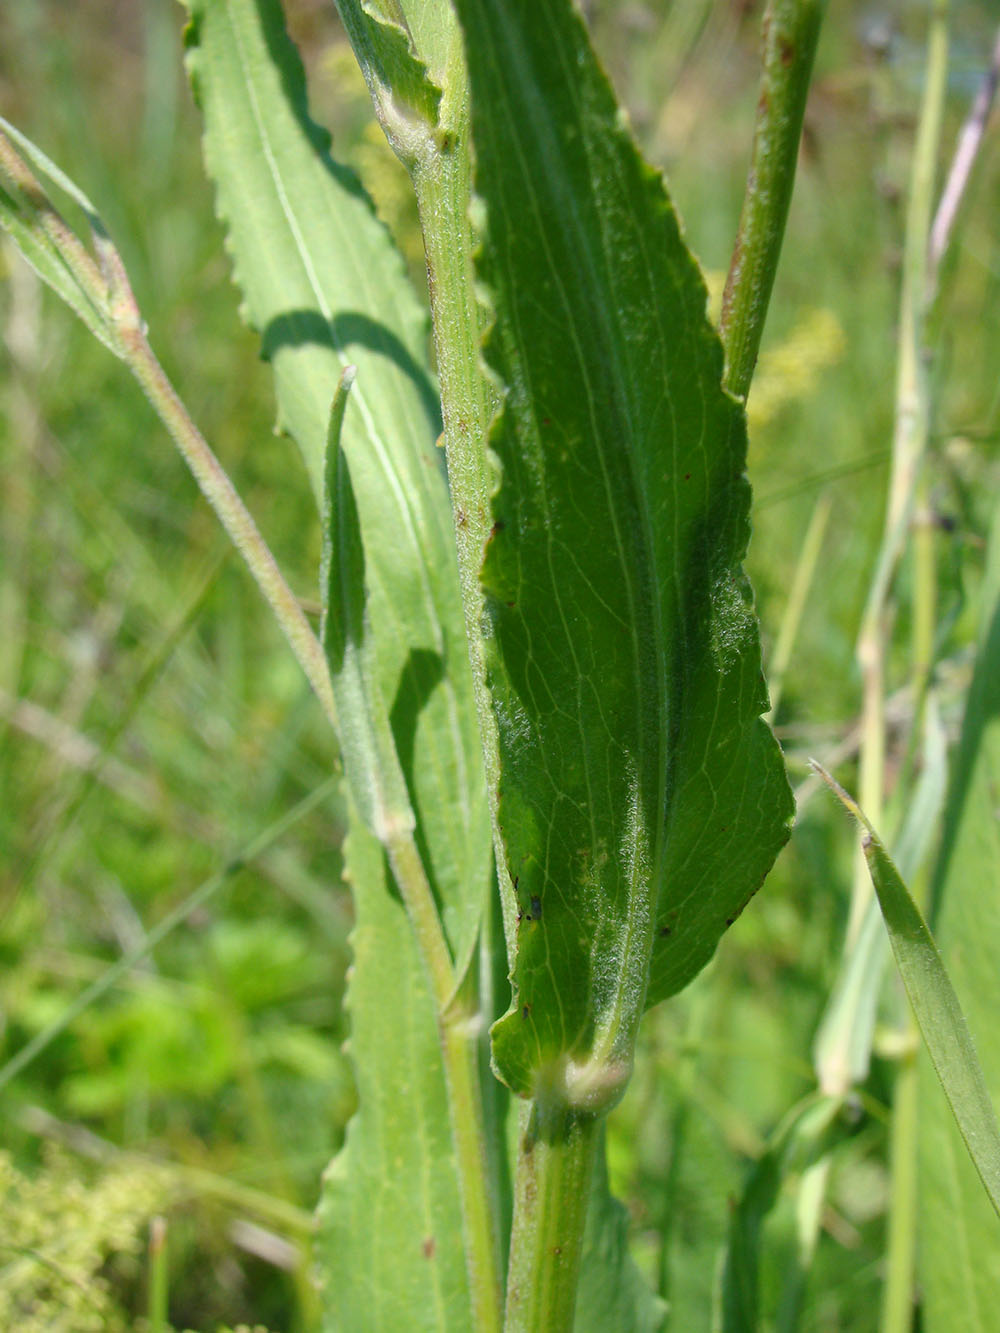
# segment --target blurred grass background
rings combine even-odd
[[[0,252],[0,1035],[7,1060],[198,885],[330,775],[337,760],[319,709],[180,460],[127,374],[4,247]],[[53,1226],[84,1241],[44,1264],[0,1259],[0,1310],[20,1311],[19,1330],[131,1327],[147,1306],[143,1237],[152,1212],[167,1213],[170,1321],[178,1328],[256,1322],[281,1331],[313,1327],[306,1279],[288,1246],[354,1106],[341,1005],[352,911],[340,878],[340,819],[334,798],[306,816],[78,1020],[4,1091],[0,1212],[9,1248],[48,1254]],[[899,252],[928,3],[886,0],[832,7],[821,43],[789,227],[750,415],[756,527],[748,563],[770,651],[816,504],[830,505],[819,564],[789,662],[776,721],[797,784],[808,752],[834,762],[849,785],[860,690],[853,648],[880,535],[892,424]],[[249,503],[298,594],[315,601],[319,524],[294,446],[274,434],[269,372],[244,328],[200,158],[200,125],[181,69],[183,12],[172,0],[6,0],[0,12],[0,112],[30,136],[94,198],[125,258],[159,358]],[[696,985],[646,1022],[647,1059],[610,1127],[612,1181],[633,1215],[638,1255],[679,1304],[707,1312],[731,1200],[780,1116],[814,1084],[810,1045],[839,962],[853,839],[823,796],[803,802],[795,835],[768,882]],[[596,0],[585,6],[601,51],[650,159],[664,168],[696,255],[722,281],[739,213],[756,95],[760,5],[749,0]],[[947,269],[935,334],[932,502],[940,529],[939,677],[952,685],[949,725],[957,724],[988,512],[996,492],[1000,407],[1000,166],[994,121]],[[859,1107],[856,1134],[838,1155],[802,1329],[877,1328],[891,1066],[877,1064]],[[421,281],[419,236],[405,178],[383,144],[330,0],[285,0],[311,74],[314,114],[333,129],[335,154],[358,168]],[[952,144],[991,48],[996,3],[955,2],[946,144]],[[782,1245],[794,1245],[792,1202],[775,1217],[775,1289]],[[905,646],[908,608],[905,570],[894,605],[898,643]],[[904,696],[893,713],[902,760],[909,716]],[[57,1206],[83,1188],[93,1206]]]

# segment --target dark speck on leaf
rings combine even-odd
[[[731,917],[726,919],[725,924],[729,928],[734,922],[734,918]]]
[[[671,932],[671,927],[667,926],[662,926],[659,932],[661,937],[666,937],[670,936]]]
[[[522,1006],[522,1016],[526,1021],[530,1016],[532,1007],[530,1003],[526,1003],[526,1004]]]
[[[684,475],[684,479],[685,481],[690,480],[691,476],[691,475],[690,471]]]
[[[426,1259],[430,1259],[434,1257],[436,1247],[436,1243],[434,1237],[426,1237],[422,1243],[422,1253]]]
[[[491,536],[495,536],[506,527],[504,519],[497,519],[493,524],[491,530]]]

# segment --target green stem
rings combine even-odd
[[[460,48],[456,48],[444,86],[437,131],[428,149],[409,162],[424,240],[442,410],[443,426],[464,615],[482,742],[506,934],[510,940],[516,908],[497,827],[493,797],[499,781],[498,734],[486,683],[482,633],[483,599],[479,574],[490,525],[492,484],[485,441],[496,399],[479,366],[482,317],[476,296],[473,261],[474,239],[470,218],[471,182],[468,87]],[[493,1188],[488,1217],[477,1196],[494,1177],[485,1140],[485,1110],[478,1068],[456,1057],[452,1071],[446,1068],[463,1189],[476,1177],[475,1199],[470,1197],[464,1224],[478,1239],[480,1254],[474,1267],[469,1255],[477,1330],[499,1329],[502,1298],[502,1260],[499,1237],[499,1200]],[[451,1035],[446,1026],[442,1038],[447,1063]],[[474,1049],[467,1040],[463,1049],[470,1055]],[[487,1256],[487,1233],[493,1253]],[[487,1309],[486,1295],[496,1297]]]
[[[191,419],[148,344],[140,323],[131,324],[122,330],[123,358],[156,412],[171,435],[201,489],[240,554],[271,609],[334,730],[338,730],[336,711],[326,660],[320,644],[299,603],[280,570],[275,559],[221,464]]]
[[[889,1151],[891,1185],[888,1214],[885,1281],[882,1294],[880,1333],[910,1333],[913,1320],[915,1258],[917,1234],[917,1162],[919,1098],[918,1073],[915,1048],[911,1046],[898,1065],[894,1084]],[[919,1040],[912,1017],[908,1014],[908,1026],[915,1042]]]
[[[548,1100],[543,1092],[523,1107],[520,1120],[514,1208],[504,1333],[570,1333],[573,1325],[586,1219],[602,1118],[572,1110],[562,1100]]]
[[[152,351],[145,335],[145,327],[122,261],[90,202],[35,149],[37,159],[45,162],[52,177],[69,192],[87,215],[96,253],[96,261],[50,202],[43,188],[6,133],[0,127],[0,169],[26,201],[28,229],[47,241],[78,288],[79,296],[92,308],[87,323],[129,368],[180,451],[197,482],[256,581],[335,731],[338,723],[325,655],[297,600],[285,580],[271,552],[221,464],[193,422]]]
[[[741,217],[724,296],[720,330],[726,355],[725,385],[734,395],[745,399],[752,378],[775,275],[793,188],[802,124],[816,47],[827,0],[769,0],[763,23],[763,66],[751,163]]]
[[[816,502],[800,552],[791,588],[780,625],[767,676],[770,698],[770,709],[766,719],[773,722],[780,703],[785,678],[817,566],[832,505],[832,493],[826,490]]]
[[[479,363],[484,318],[476,295],[473,259],[475,236],[470,218],[471,186],[468,91],[464,67],[455,60],[450,71],[434,148],[411,166],[424,241],[443,418],[443,437],[446,453],[464,614],[490,801],[506,938],[510,943],[516,930],[516,904],[496,823],[494,798],[499,779],[498,737],[486,679],[482,629],[484,602],[480,579],[483,552],[490,533],[493,481],[485,442],[497,398]]]
[[[165,1217],[157,1216],[151,1219],[148,1252],[149,1310],[148,1314],[150,1333],[168,1333],[168,1276],[167,1253],[167,1223]]]
[[[885,740],[883,714],[888,600],[894,576],[908,537],[912,542],[915,573],[910,675],[915,705],[914,726],[919,728],[933,661],[936,602],[935,554],[925,464],[930,417],[925,358],[925,326],[929,297],[928,248],[948,70],[948,0],[935,0],[929,27],[925,81],[911,173],[900,302],[893,456],[882,543],[857,650],[865,673],[861,798],[877,827],[883,798]],[[916,1245],[918,1094],[916,1061],[912,1054],[905,1058],[897,1073],[893,1103],[887,1267],[881,1318],[882,1333],[906,1333],[912,1325]],[[867,865],[859,854],[851,910],[851,922],[859,923],[872,891]],[[906,1005],[905,1030],[913,1034],[913,1019]],[[913,523],[918,496],[922,511],[915,529]]]
[[[911,173],[900,303],[892,463],[881,547],[859,635],[857,653],[864,681],[860,786],[859,800],[877,828],[882,824],[881,809],[884,793],[884,670],[887,608],[892,582],[909,533],[929,429],[929,409],[923,358],[927,289],[927,246],[932,217],[935,172],[940,142],[948,63],[948,0],[935,0],[929,31],[925,82]],[[873,889],[863,854],[857,853],[849,928],[851,938],[858,930]]]
[[[492,715],[485,690],[480,623],[483,603],[477,576],[489,524],[490,490],[484,444],[492,402],[478,365],[480,326],[473,284],[471,229],[468,217],[471,169],[468,136],[468,96],[460,34],[455,26],[442,77],[435,75],[443,91],[439,102],[425,95],[424,71],[416,72],[394,46],[406,20],[397,6],[392,20],[375,19],[355,1],[341,5],[342,18],[372,94],[376,113],[389,142],[413,179],[424,236],[452,502],[455,516],[461,586],[478,709],[484,734],[489,738]],[[462,977],[455,976],[434,898],[411,831],[392,827],[382,839],[432,984],[448,1095],[453,1139],[458,1162],[464,1237],[472,1305],[472,1326],[483,1333],[500,1333],[502,1299],[502,1259],[499,1235],[499,1206],[486,1131],[479,1058],[483,1026],[478,1004],[466,995]],[[496,787],[495,741],[486,741],[491,790]]]
[[[502,1295],[502,1260],[498,1230],[498,1203],[492,1187],[493,1175],[485,1130],[485,1114],[479,1072],[479,1045],[481,1026],[478,1014],[463,1006],[432,891],[412,832],[392,833],[384,842],[393,874],[405,904],[419,950],[429,974],[433,991],[459,1176],[464,1238],[472,1304],[473,1328],[484,1333],[499,1332]]]

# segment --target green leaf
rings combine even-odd
[[[631,1257],[628,1247],[629,1219],[626,1209],[610,1192],[606,1162],[602,1143],[594,1175],[586,1228],[574,1327],[574,1333],[656,1333],[665,1326],[667,1306],[651,1289]]]
[[[363,733],[342,738],[352,789],[359,796],[413,809],[421,860],[435,894],[458,977],[472,958],[491,873],[492,849],[443,458],[434,443],[440,430],[438,397],[428,365],[427,319],[405,277],[403,263],[354,176],[330,160],[328,137],[309,120],[302,66],[284,30],[277,0],[192,0],[189,63],[206,125],[205,147],[246,308],[273,365],[281,425],[294,436],[321,497],[331,402],[344,369],[358,368],[342,421],[331,423],[341,449],[328,452],[342,501],[328,517],[328,539],[339,547],[337,604],[325,587],[327,649],[336,671],[352,653],[353,682],[370,713]],[[358,911],[349,1002],[360,1109],[323,1186],[320,1251],[328,1329],[468,1328],[469,1308],[459,1196],[434,999],[380,845],[355,812],[344,853]],[[407,790],[371,786],[386,778],[385,758],[401,767]],[[377,803],[364,811],[367,823],[378,829]],[[391,739],[381,731],[387,707]]]
[[[934,940],[914,900],[869,821],[851,797],[818,765],[813,765],[866,830],[862,845],[901,977],[931,1061],[970,1156],[996,1212],[1000,1216],[1000,1129],[960,1002]]]
[[[331,1333],[396,1333],[403,1328],[438,1333],[469,1333],[469,1297],[463,1252],[458,1176],[452,1147],[447,1098],[432,1000],[407,917],[394,891],[381,846],[354,816],[344,851],[357,902],[357,920],[352,936],[354,960],[347,1002],[351,1017],[350,1055],[355,1068],[361,1111],[350,1123],[344,1147],[325,1174],[318,1219],[317,1260],[323,1286],[324,1326]]]
[[[263,351],[274,367],[280,421],[298,443],[320,497],[330,404],[345,366],[358,368],[340,436],[364,541],[371,648],[420,835],[424,864],[440,903],[448,942],[460,971],[471,954],[491,871],[490,835],[443,460],[434,445],[440,426],[438,401],[428,362],[426,317],[407,281],[402,261],[356,178],[329,157],[329,137],[309,119],[302,64],[284,29],[278,0],[192,0],[188,63],[205,120],[205,152],[249,319],[262,335]]]
[[[826,1093],[844,1095],[853,1086],[862,1084],[868,1076],[877,1011],[887,956],[887,939],[877,898],[872,897],[854,943],[842,959],[839,972],[816,1037],[814,1055],[820,1085]],[[932,845],[944,801],[947,778],[946,739],[933,690],[925,701],[924,735],[919,780],[909,794],[907,814],[893,849],[895,861],[903,876],[910,877],[920,868]]]
[[[492,622],[487,651],[502,754],[499,817],[520,914],[513,974],[516,1002],[494,1029],[494,1064],[513,1089],[529,1096],[540,1070],[565,1083],[570,1100],[597,1108],[618,1094],[630,1067],[636,1027],[643,1008],[681,989],[709,959],[722,933],[758,888],[788,832],[792,806],[779,749],[759,715],[767,706],[756,623],[741,563],[750,533],[743,409],[721,389],[722,348],[706,317],[706,290],[659,177],[642,161],[587,40],[584,24],[566,0],[459,0],[471,82],[478,193],[485,204],[487,236],[479,266],[496,311],[486,359],[506,389],[506,404],[490,438],[503,470],[482,575]]]
[[[386,845],[393,828],[415,829],[415,821],[391,730],[388,712],[381,692],[374,647],[366,613],[365,559],[360,524],[347,462],[339,441],[349,392],[354,379],[354,367],[345,368],[331,407],[323,504],[323,552],[320,583],[323,596],[322,644],[329,664],[340,727],[340,741],[344,767],[361,819],[382,845]]]
[[[451,44],[446,34],[456,35],[451,6],[410,0],[404,5],[398,0],[338,0],[339,12],[370,91],[379,121],[394,149],[403,161],[410,164],[432,146],[442,92],[439,84],[443,71],[443,62],[433,57]]]
[[[49,198],[38,190],[36,182],[26,180],[19,169],[19,164],[0,138],[0,228],[6,231],[37,273],[82,320],[94,336],[117,355],[121,355],[119,341],[109,307],[110,290],[100,276],[88,251],[57,213]],[[34,170],[69,196],[86,216],[99,257],[104,251],[106,232],[92,202],[34,143],[1,117],[0,134],[14,143]],[[75,265],[70,258],[75,252],[78,260]]]
[[[996,1027],[1000,1004],[1000,792],[1000,510],[990,542],[979,649],[949,795],[942,848],[934,879],[935,931],[944,960],[961,996],[993,1104],[1000,1105],[1000,1038]],[[919,1268],[923,1297],[923,1325],[928,1333],[946,1333],[955,1328],[984,1333],[994,1327],[1000,1279],[1000,1226],[980,1183],[928,1061],[921,1062]]]

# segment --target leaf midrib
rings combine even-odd
[[[644,655],[637,631],[637,590],[644,582],[651,593],[657,588],[655,550],[651,517],[635,451],[636,429],[622,364],[614,354],[607,360],[614,377],[614,400],[627,424],[625,458],[632,506],[640,521],[641,540],[630,543],[630,553],[640,559],[629,560],[609,474],[607,448],[596,422],[592,384],[585,372],[580,375],[586,390],[592,437],[600,467],[609,516],[613,525],[617,559],[627,597],[635,689],[636,734],[641,741],[647,732],[642,723],[647,713],[642,702],[646,695],[642,667]],[[666,669],[660,597],[649,595],[644,609],[652,612],[655,651],[658,740],[653,755],[641,749],[640,786],[649,778],[650,761],[655,765],[657,777],[656,822],[650,848],[654,886],[659,883],[663,862],[668,741],[667,726]],[[630,821],[627,924],[621,937],[622,961],[635,957],[639,947],[647,975],[655,916],[648,886],[639,871],[643,829],[640,820]],[[586,275],[585,290],[604,293],[609,282],[602,282],[592,262],[589,233],[578,212],[572,191],[557,191],[565,204],[560,216],[572,218],[572,229],[581,239],[575,250],[583,258]],[[528,116],[505,99],[509,124],[531,123],[536,126],[536,146],[552,165],[549,180],[559,182],[562,154],[552,152],[547,141],[548,118]],[[607,1044],[611,1048],[620,1025],[625,996],[633,973],[623,965],[614,1006],[600,1017]],[[517,156],[527,200],[535,214],[544,243],[546,232],[518,132],[509,138]],[[546,262],[567,317],[572,310],[559,270],[546,243]],[[585,764],[592,846],[596,851],[600,840],[595,824],[596,811],[589,764]],[[595,311],[599,311],[604,345],[613,351],[618,344],[605,317],[604,302],[594,302]],[[573,317],[565,320],[581,373],[586,366]],[[583,678],[559,595],[556,602],[580,683]],[[595,221],[603,231],[604,211],[595,207]],[[585,132],[580,143],[589,160],[590,140]],[[587,125],[582,105],[577,103],[578,123]],[[554,41],[557,57],[565,67],[564,52]],[[534,417],[536,439],[541,439],[540,422]],[[633,581],[636,564],[645,572],[645,579],[639,574]],[[559,587],[549,558],[553,587]],[[634,230],[644,243],[641,227],[635,224]],[[529,85],[524,102],[531,102]]]

